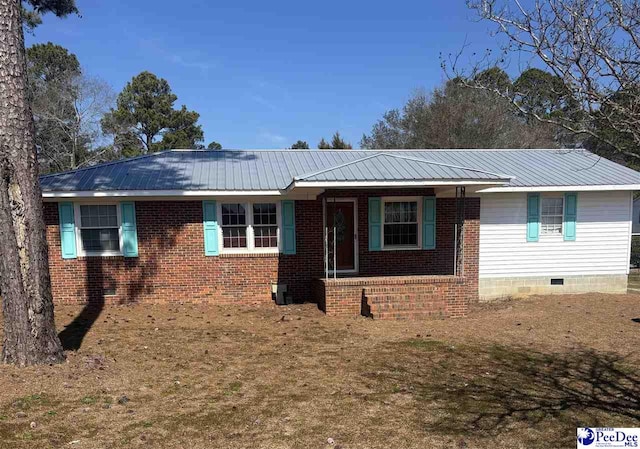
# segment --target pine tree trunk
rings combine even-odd
[[[20,14],[21,0],[0,0],[0,237],[0,283],[4,320],[4,332],[2,362],[23,365],[58,363],[64,360],[64,353],[55,329],[46,240],[35,148],[33,120],[26,94],[26,69],[24,39]]]

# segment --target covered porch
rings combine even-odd
[[[444,187],[377,189],[327,189],[321,196],[323,215],[323,275],[312,280],[311,288],[314,299],[326,314],[332,316],[368,316],[378,319],[415,319],[465,316],[469,301],[477,298],[478,237],[480,202],[478,197],[466,198],[466,186]]]
[[[311,288],[314,299],[328,315],[364,315],[376,318],[409,318],[464,316],[469,302],[476,299],[478,294],[478,251],[480,200],[476,192],[485,188],[502,185],[509,182],[509,177],[472,168],[451,165],[406,156],[400,152],[379,153],[324,170],[295,178],[288,189],[299,191],[315,189],[316,198],[322,202],[322,216],[323,248],[323,275],[312,280]]]

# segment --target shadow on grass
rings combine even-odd
[[[80,288],[81,294],[86,303],[77,317],[58,334],[65,350],[76,351],[80,349],[86,336],[100,316],[107,302],[116,305],[131,305],[139,303],[143,298],[152,295],[158,281],[157,276],[161,268],[160,261],[164,254],[176,247],[177,238],[182,233],[182,228],[192,222],[202,222],[201,207],[199,201],[191,210],[192,216],[185,215],[178,218],[168,213],[161,218],[157,218],[157,210],[173,210],[165,203],[136,202],[136,207],[139,250],[139,256],[130,258],[118,257],[85,257],[81,262],[84,266],[84,282]],[[114,295],[107,299],[106,295]]]
[[[64,350],[71,350],[76,351],[80,348],[85,337],[100,315],[104,307],[105,303],[104,286],[112,288],[115,282],[111,276],[105,276],[103,268],[103,258],[86,258],[86,270],[87,302],[79,314],[75,319],[58,334]]]
[[[610,426],[619,425],[636,426],[640,417],[640,377],[626,358],[616,354],[583,349],[559,353],[544,353],[516,347],[492,346],[454,347],[441,342],[426,340],[411,340],[403,343],[409,350],[395,351],[392,365],[385,366],[387,381],[403,386],[405,391],[411,392],[416,400],[418,425],[427,431],[450,435],[484,437],[503,437],[507,433],[533,430],[539,436],[528,435],[523,441],[529,438],[543,444],[574,444],[575,426]]]

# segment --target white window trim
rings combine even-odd
[[[109,257],[122,256],[123,241],[121,215],[121,208],[119,202],[110,202],[106,203],[102,201],[90,201],[86,202],[79,202],[74,203],[74,211],[75,231],[77,254],[78,257]],[[85,251],[83,247],[81,235],[81,216],[80,207],[85,205],[112,205],[116,206],[119,245],[120,249],[119,251]]]
[[[540,195],[539,215],[540,237],[544,237],[546,239],[564,239],[564,228],[565,212],[564,195],[559,195],[550,194],[546,195]],[[543,227],[542,221],[543,215],[543,209],[542,204],[545,199],[552,199],[550,198],[560,199],[562,203],[562,209],[560,229],[559,233],[544,232]]]
[[[418,196],[389,196],[381,198],[381,242],[382,250],[385,251],[422,250],[422,197]],[[385,245],[384,240],[385,215],[384,212],[386,203],[401,202],[405,202],[408,201],[415,201],[417,204],[417,244],[409,246],[401,245]]]
[[[220,254],[276,254],[280,253],[282,244],[281,239],[281,201],[275,201],[262,200],[252,201],[236,201],[230,199],[226,201],[217,201],[218,232],[219,250]],[[222,216],[222,204],[242,204],[245,208],[247,215],[246,217],[247,221],[246,225],[247,231],[247,248],[224,248]],[[264,204],[266,203],[274,203],[276,206],[277,245],[277,247],[271,248],[255,248],[253,216],[253,204]]]

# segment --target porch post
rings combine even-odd
[[[464,186],[456,187],[456,220],[454,232],[455,245],[454,250],[454,275],[464,275],[464,234],[465,212],[465,202],[466,191]]]

